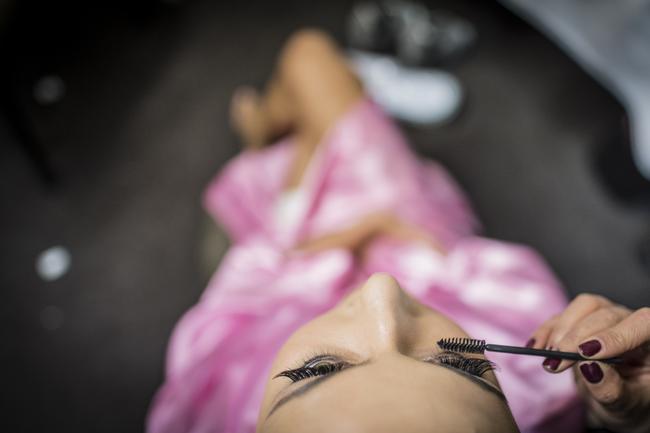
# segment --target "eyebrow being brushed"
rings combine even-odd
[[[318,377],[301,386],[282,398],[276,403],[273,406],[267,417],[268,418],[282,406],[294,399],[305,394],[332,377],[342,374],[346,371],[366,365],[370,364],[370,361],[359,364],[352,365],[336,373]],[[472,375],[456,368],[441,364],[436,364],[430,363],[430,365],[443,368],[471,381],[473,383],[485,390],[495,395],[505,402],[507,401],[504,394],[497,388],[486,381]]]

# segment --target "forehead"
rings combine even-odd
[[[354,348],[354,352],[362,353],[368,350],[378,331],[377,323],[369,318],[363,308],[346,308],[340,304],[301,326],[290,336],[283,346],[280,354],[284,355],[306,348],[314,346],[342,348]],[[403,341],[407,339],[427,341],[427,347],[431,348],[435,347],[435,342],[444,336],[468,336],[466,332],[455,322],[445,315],[434,309],[421,305],[422,314],[417,314],[410,318],[409,330],[408,334],[400,336]]]
[[[476,425],[490,424],[490,418],[502,412],[505,418],[510,418],[505,405],[499,399],[467,380],[443,368],[411,360],[395,358],[370,364],[344,371],[319,385],[310,391],[286,404],[269,417],[261,431],[266,433],[277,432],[289,433],[295,431],[326,432],[382,432],[473,431]],[[508,431],[507,427],[495,431]]]

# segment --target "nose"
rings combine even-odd
[[[408,343],[409,330],[413,321],[412,306],[413,301],[404,291],[392,276],[382,273],[372,275],[360,289],[360,300],[362,307],[358,318],[362,320],[367,331],[368,342],[378,351],[401,351]]]

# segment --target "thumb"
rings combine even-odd
[[[579,350],[582,356],[595,359],[600,359],[623,355],[624,354],[642,346],[650,340],[650,308],[644,307],[634,312],[613,327],[604,330],[584,340],[579,346]]]

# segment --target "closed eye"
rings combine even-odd
[[[348,364],[344,367],[340,368],[336,371],[325,374],[317,374],[310,376],[314,379],[308,381],[303,385],[298,386],[282,397],[273,404],[267,418],[269,417],[282,406],[294,399],[300,396],[304,395],[331,378],[340,374],[345,374],[346,371],[358,368],[371,364],[371,361],[358,364]],[[497,396],[501,400],[507,403],[505,396],[499,388],[484,378],[468,372],[458,367],[454,367],[449,363],[432,361],[435,356],[422,361],[443,368],[465,378],[485,390]],[[286,373],[295,371],[305,367],[304,366],[297,369],[289,370],[282,372],[273,378],[286,377],[292,380],[292,382],[298,382],[304,380],[300,378],[296,380]],[[491,362],[490,366],[495,366]]]
[[[294,369],[285,370],[274,376],[274,378],[285,377],[294,382],[314,377],[324,376],[336,373],[352,365],[335,355],[324,354],[322,355],[317,355],[304,362],[302,366]],[[454,352],[441,352],[424,359],[421,361],[445,366],[457,369],[477,377],[481,377],[487,372],[495,369],[495,364],[488,360],[480,358],[470,358]]]

